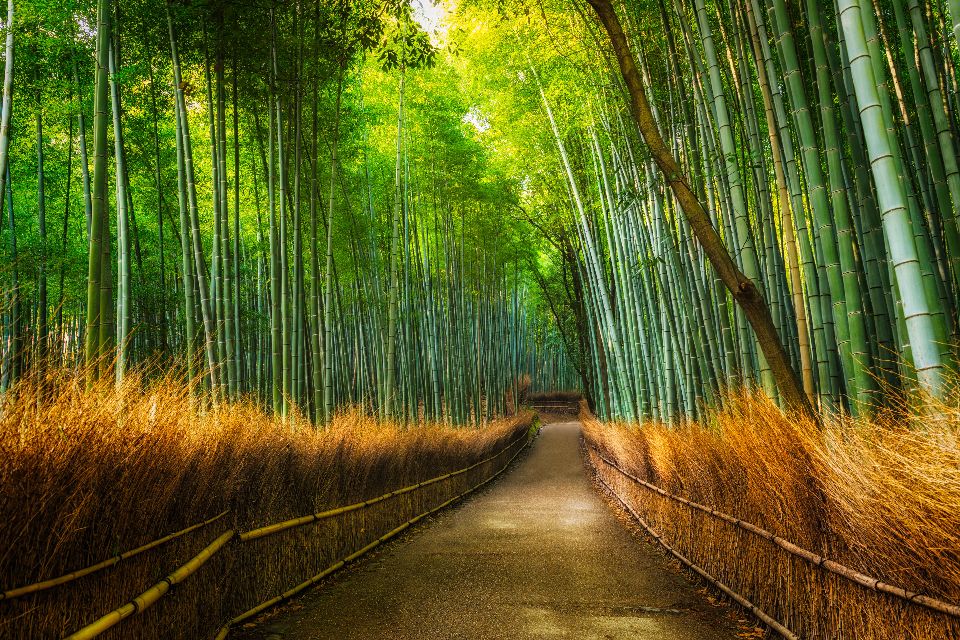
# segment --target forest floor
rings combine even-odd
[[[247,640],[392,639],[400,640],[532,638],[707,640],[757,636],[731,609],[719,604],[686,577],[657,548],[624,525],[595,489],[580,457],[580,423],[564,422],[547,425],[520,462],[493,486],[454,509],[447,510],[376,555],[237,635]]]

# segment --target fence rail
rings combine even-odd
[[[780,537],[756,525],[671,493],[630,473],[606,457],[599,448],[592,444],[590,446],[600,460],[630,480],[662,496],[726,522],[775,544],[786,552],[811,564],[870,590],[887,594],[909,603],[913,603],[955,618],[960,618],[960,606],[926,595],[910,591],[884,582],[817,554]]]
[[[0,592],[0,600],[7,600],[38,592],[62,585],[113,566],[120,562],[162,545],[184,535],[213,523],[225,516],[230,510],[226,510],[207,520],[200,522],[130,550],[118,554],[96,564],[57,577],[16,588]]]
[[[492,461],[509,451],[519,443],[524,443],[498,470],[482,481],[461,493],[401,524],[376,540],[342,559],[320,573],[277,596],[233,618],[222,627],[216,637],[220,639],[225,638],[231,627],[253,617],[259,613],[294,596],[425,518],[482,487],[501,474],[532,440],[537,430],[529,427],[518,437],[490,456],[465,468],[451,472],[357,503],[269,525],[240,534],[232,529],[224,532],[195,556],[166,577],[124,605],[108,613],[65,638],[65,640],[88,640],[95,638],[125,619],[143,611],[168,593],[172,587],[192,575],[231,542],[238,544],[367,507],[397,496],[461,475]],[[224,516],[225,512],[209,520],[125,553],[133,555],[206,525]],[[71,580],[117,563],[123,554],[109,560],[80,571],[69,575]]]
[[[112,611],[67,637],[65,640],[89,640],[98,636],[123,620],[145,610],[169,592],[172,587],[181,582],[197,571],[230,541],[234,538],[235,533],[232,529],[222,534],[199,553],[169,575],[142,593],[126,604]]]
[[[669,544],[608,484],[598,476],[598,480],[620,503],[627,511],[646,531],[653,538],[682,563],[722,591],[745,608],[787,640],[799,640],[799,637],[788,628],[761,609],[751,601],[725,584],[683,555]]]
[[[371,506],[377,503],[465,473],[492,460],[500,455],[522,439],[527,434],[524,434],[496,453],[480,461],[462,469],[439,476],[360,502],[272,524],[240,534],[239,538],[241,542],[245,542],[281,532],[290,529],[340,515]]]
[[[472,487],[425,512],[400,525],[381,537],[337,562],[316,575],[273,598],[262,603],[230,620],[215,636],[215,640],[224,640],[228,635],[231,628],[251,618],[268,609],[289,599],[355,560],[402,532],[417,522],[437,512],[482,487],[500,475],[525,448],[521,446],[503,466],[490,476]],[[466,471],[500,456],[526,437],[529,444],[530,438],[529,434],[525,434],[494,455],[459,472],[444,477],[450,477]]]

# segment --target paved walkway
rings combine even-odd
[[[547,425],[528,453],[489,489],[435,518],[432,522],[330,584],[322,586],[255,630],[239,634],[242,638],[267,640],[378,639],[401,640],[531,638],[682,640],[731,639],[737,637],[725,610],[707,603],[662,554],[630,533],[596,493],[581,462],[578,446],[580,426],[577,422]]]

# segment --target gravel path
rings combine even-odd
[[[596,493],[579,458],[580,424],[573,422],[547,425],[526,455],[488,490],[437,516],[433,521],[332,582],[322,586],[257,627],[236,635],[250,640],[389,639],[401,640],[530,638],[694,640],[737,638],[728,609],[710,604],[653,546],[636,538]]]

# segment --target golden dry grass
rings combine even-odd
[[[240,531],[358,501],[472,464],[505,446],[531,425],[532,413],[500,421],[478,430],[431,425],[409,428],[379,423],[357,411],[340,414],[328,430],[317,431],[300,418],[284,425],[246,402],[200,411],[182,386],[168,379],[149,383],[134,373],[119,391],[108,381],[86,390],[81,375],[59,370],[40,380],[25,381],[4,398],[0,419],[0,590],[61,575],[230,510],[224,519],[103,572],[50,591],[0,603],[0,638],[59,638],[129,600],[168,573],[230,527]],[[225,620],[293,586],[416,515],[477,484],[506,460],[499,458],[462,475],[357,512],[245,544],[232,545],[154,607],[111,630],[103,638],[209,638]]]
[[[920,419],[833,420],[820,429],[806,421],[786,417],[766,399],[743,394],[729,398],[725,409],[712,414],[706,423],[681,426],[602,424],[584,412],[585,437],[631,473],[670,492],[753,523],[806,548],[885,582],[960,604],[960,416],[951,405],[930,402]],[[960,637],[960,620],[874,592],[817,569],[756,536],[657,494],[623,477],[592,455],[594,467],[671,545],[804,638],[934,639]]]

